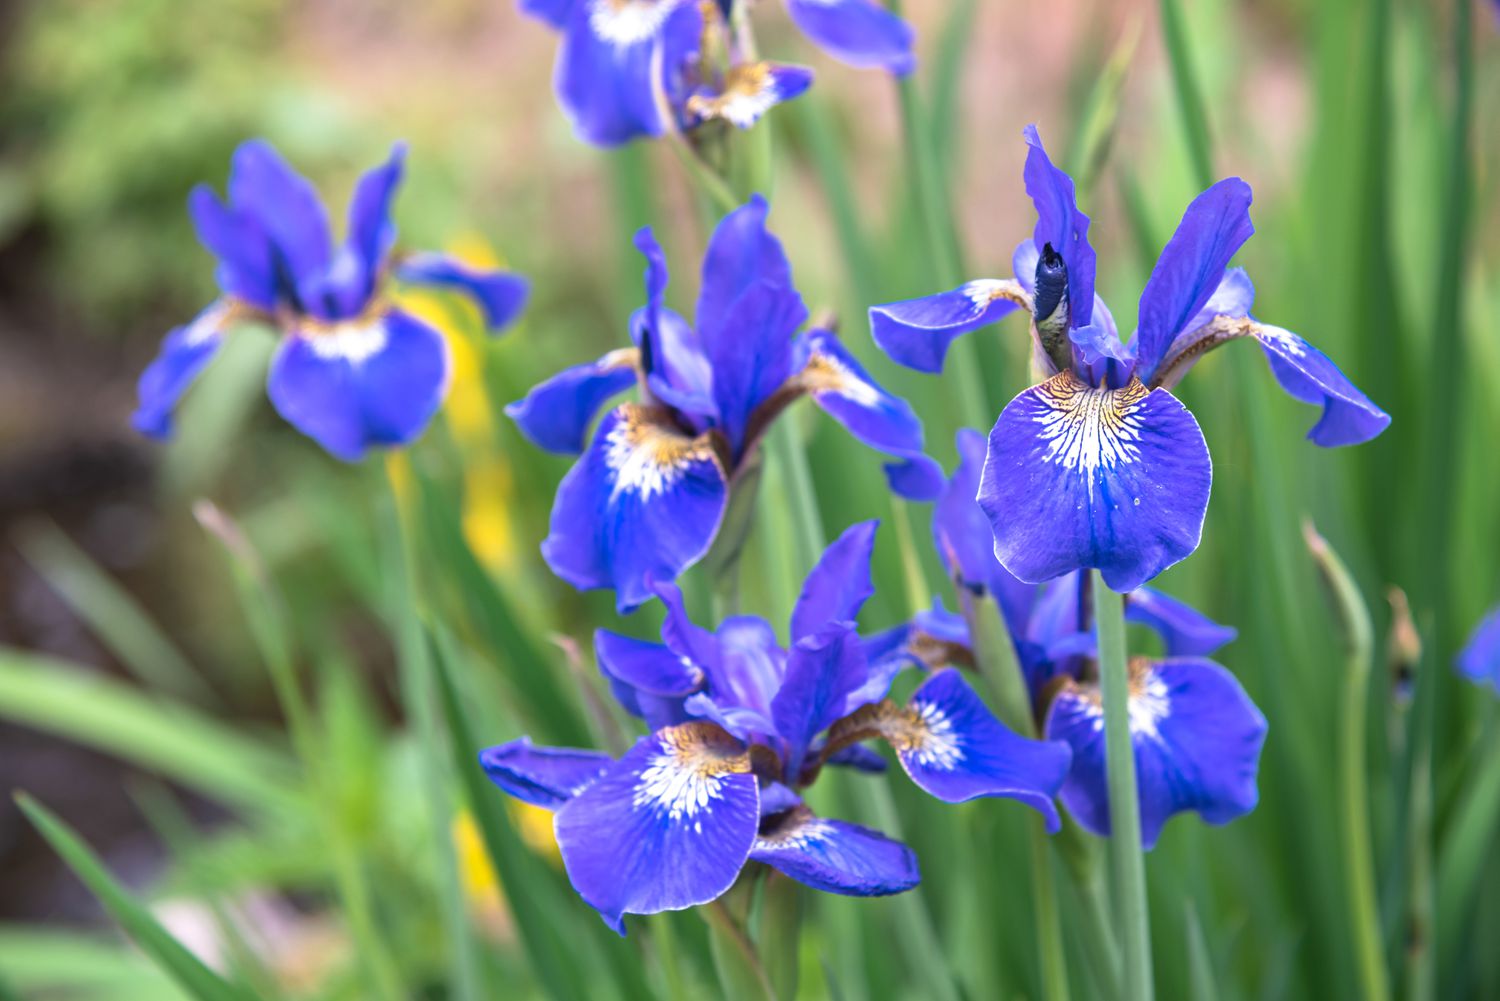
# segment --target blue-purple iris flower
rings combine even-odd
[[[1127,620],[1147,626],[1161,637],[1164,659],[1132,658],[1129,668],[1129,720],[1136,761],[1143,843],[1152,847],[1166,821],[1176,813],[1193,810],[1210,823],[1224,824],[1254,809],[1258,798],[1256,776],[1267,723],[1232,674],[1206,657],[1235,637],[1235,630],[1213,622],[1186,604],[1144,586],[1125,595]],[[1072,764],[1059,796],[1071,815],[1088,831],[1104,836],[1110,832],[1102,708],[1097,682],[1095,632],[1086,574],[1076,570],[1041,586],[1025,585],[1010,576],[992,554],[987,521],[974,498],[985,453],[983,436],[968,428],[958,434],[959,465],[934,509],[934,541],[965,602],[994,598],[999,604],[1016,646],[1040,731],[1049,740],[1064,741],[1072,750]],[[915,661],[930,667],[973,662],[967,619],[936,604],[931,612],[869,641],[874,662]]]
[[[808,316],[779,241],[766,230],[767,203],[758,196],[719,223],[706,249],[695,327],[663,304],[668,278],[664,254],[648,228],[637,234],[636,244],[646,258],[646,305],[631,317],[633,347],[614,351],[599,360],[564,370],[506,409],[527,437],[547,451],[582,455],[559,486],[542,555],[556,574],[580,589],[614,588],[622,613],[651,598],[649,580],[670,581],[707,554],[716,537],[729,500],[768,426],[785,407],[805,394],[866,445],[898,457],[886,470],[894,491],[915,499],[930,499],[941,485],[941,471],[922,454],[922,426],[909,404],[881,389],[829,329],[796,333]],[[633,385],[640,387],[640,401],[615,406],[600,422],[586,451],[589,424],[606,401]]]
[[[440,333],[390,302],[385,292],[389,278],[461,291],[475,299],[490,330],[497,333],[519,314],[527,297],[527,281],[512,274],[474,269],[451,257],[431,252],[391,258],[396,232],[389,210],[403,171],[405,148],[398,143],[387,162],[363,175],[353,194],[344,242],[334,245],[322,204],[311,184],[291,169],[267,142],[256,140],[242,144],[233,156],[226,201],[205,184],[192,191],[188,206],[201,243],[215,256],[221,296],[188,324],[168,333],[156,358],[140,377],[133,426],[153,438],[169,437],[176,403],[212,360],[235,322],[255,319],[275,326],[284,335],[271,363],[267,389],[272,403],[286,420],[341,460],[356,461],[368,448],[404,445],[418,437],[442,401],[448,382],[449,363],[446,342]]]
[[[732,24],[730,0],[707,4],[696,0],[521,0],[522,11],[545,22],[563,35],[553,79],[558,98],[580,138],[597,145],[610,146],[692,127],[709,118],[720,118],[744,129],[773,105],[801,94],[812,81],[809,70],[746,59],[749,46]],[[911,28],[872,0],[787,0],[788,11],[801,30],[828,53],[855,66],[884,68],[897,74],[909,72],[913,65]],[[727,54],[728,66],[712,65]]]
[[[482,752],[480,760],[493,782],[518,799],[556,811],[554,830],[569,878],[580,895],[623,935],[623,917],[707,904],[730,889],[747,862],[760,861],[815,889],[860,897],[910,890],[920,879],[912,850],[874,830],[813,814],[800,795],[826,764],[881,771],[885,760],[863,742],[884,739],[914,782],[945,803],[995,796],[1015,799],[1041,812],[1054,831],[1060,822],[1052,800],[1069,768],[1069,750],[1063,743],[1030,740],[1013,734],[994,718],[957,670],[934,671],[903,705],[886,698],[902,663],[890,657],[873,664],[853,622],[872,589],[869,566],[876,524],[857,524],[829,546],[807,579],[792,616],[789,648],[783,648],[769,623],[756,617],[732,616],[711,632],[688,620],[675,585],[655,588],[668,609],[660,644],[598,631],[595,646],[600,667],[621,705],[650,728],[618,761],[597,751],[533,746],[526,737]]]
[[[1477,684],[1488,685],[1500,693],[1500,606],[1489,612],[1475,628],[1457,659],[1456,666],[1461,675]]]
[[[1011,400],[993,427],[979,497],[993,528],[995,553],[1008,571],[1025,582],[1041,582],[1081,568],[1097,568],[1115,591],[1131,591],[1192,552],[1198,544],[1211,484],[1211,461],[1197,421],[1168,390],[1207,352],[1233,339],[1258,341],[1278,382],[1292,397],[1324,408],[1309,437],[1322,447],[1361,443],[1383,432],[1390,418],[1352,385],[1325,356],[1301,337],[1250,317],[1253,288],[1244,271],[1227,264],[1253,231],[1249,216],[1251,188],[1237,177],[1220,181],[1193,200],[1156,264],[1140,299],[1137,333],[1123,344],[1107,306],[1095,293],[1095,254],[1088,241],[1089,220],[1075,205],[1073,181],[1050,161],[1033,126],[1026,129],[1025,185],[1039,216],[1034,233],[1013,254],[1014,279],[972,281],[948,293],[871,308],[872,331],[878,344],[897,362],[925,371],[940,372],[950,341],[1022,307],[1032,315],[1033,363],[1041,382]]]

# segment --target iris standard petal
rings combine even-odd
[[[1126,619],[1149,626],[1161,637],[1168,657],[1206,657],[1236,638],[1237,632],[1234,628],[1216,623],[1187,604],[1149,587],[1142,587],[1126,595]]]
[[[597,782],[557,811],[555,833],[566,871],[575,889],[615,930],[623,934],[622,916],[683,909],[711,901],[731,888],[755,841],[759,816],[759,793],[747,750],[716,725],[698,722],[660,730],[643,738]]]
[[[526,277],[499,270],[473,267],[450,255],[434,253],[418,253],[404,258],[394,270],[398,278],[409,283],[447,288],[468,295],[480,309],[487,331],[492,334],[500,333],[520,316],[528,300],[530,284]]]
[[[287,164],[270,144],[262,140],[251,140],[238,147],[232,159],[228,188],[230,207],[252,216],[271,242],[276,267],[289,293],[298,291],[303,283],[320,281],[330,264],[331,242],[327,218],[315,188]]]
[[[1230,260],[1255,231],[1248,215],[1252,197],[1250,186],[1238,178],[1227,178],[1214,184],[1193,200],[1157,261],[1140,298],[1138,332],[1135,339],[1139,378],[1150,385],[1174,341],[1219,288]]]
[[[534,745],[527,736],[484,750],[478,758],[490,780],[508,794],[524,802],[552,810],[557,809],[598,780],[615,762],[610,756],[599,751]]]
[[[1456,661],[1456,667],[1461,675],[1476,683],[1488,684],[1500,692],[1500,608],[1496,608],[1483,618],[1471,635]]]
[[[579,589],[614,588],[618,608],[623,614],[651,597],[650,581],[671,581],[709,551],[726,507],[728,487],[720,461],[706,436],[691,438],[676,430],[663,410],[626,403],[607,414],[597,428],[592,445],[561,481],[552,511],[549,534],[542,546],[543,557],[556,574]]]
[[[446,393],[449,371],[448,346],[440,333],[405,312],[390,310],[367,318],[330,325],[308,326],[286,335],[272,360],[268,380],[269,398],[283,418],[341,460],[356,461],[370,448],[407,445],[421,434]]]
[[[631,317],[632,340],[641,349],[641,367],[647,373],[649,388],[662,402],[684,413],[700,417],[715,417],[717,413],[712,395],[712,371],[697,334],[683,318],[665,306],[665,293],[669,277],[664,253],[649,226],[637,231],[634,244],[647,260],[644,278],[648,302]]]
[[[1066,745],[1053,741],[1032,741],[1014,734],[994,717],[956,669],[935,671],[917,690],[904,708],[888,701],[864,707],[835,726],[830,740],[841,745],[854,738],[881,737],[890,743],[906,771],[922,789],[945,802],[956,803],[984,796],[1013,798],[1041,812],[1053,832],[1060,824],[1052,799],[1066,776],[1071,756]]]
[[[970,590],[983,590],[999,603],[1013,636],[1021,636],[1025,630],[1037,589],[1016,579],[996,558],[994,537],[988,519],[976,500],[986,453],[986,441],[978,431],[965,428],[957,431],[956,442],[960,462],[934,507],[932,527],[934,545],[949,574]]]
[[[226,206],[208,185],[199,185],[191,191],[188,202],[189,212],[199,240],[217,259],[216,282],[225,294],[263,310],[272,311],[277,306],[278,292],[276,266],[269,237],[252,214]]]
[[[1129,718],[1137,772],[1143,844],[1153,846],[1165,821],[1178,812],[1195,810],[1210,824],[1224,824],[1252,810],[1259,799],[1256,781],[1259,758],[1266,732],[1266,721],[1232,675],[1210,660],[1178,659],[1155,662],[1139,659],[1131,663]],[[1044,730],[1049,738],[1064,740],[1073,748],[1073,767],[1060,795],[1072,816],[1086,829],[1101,836],[1110,834],[1102,708],[1096,686],[1072,684],[1059,691],[1049,710]]]
[[[763,195],[754,194],[746,204],[727,214],[715,228],[707,247],[702,265],[701,287],[696,309],[698,327],[706,341],[711,340],[733,303],[755,284],[768,283],[789,289],[793,287],[791,268],[779,240],[766,229],[769,207]]]
[[[805,92],[812,83],[813,71],[802,67],[757,62],[734,65],[726,72],[722,86],[716,90],[705,88],[687,98],[684,108],[684,127],[690,129],[710,120],[721,120],[741,129],[748,129],[772,108]]]
[[[713,372],[713,392],[718,419],[737,459],[765,425],[756,419],[762,406],[784,386],[793,372],[792,336],[807,318],[807,310],[796,291],[762,281],[749,288],[731,307],[712,337],[704,333],[704,347]]]
[[[1071,327],[1085,327],[1091,322],[1095,287],[1096,255],[1087,238],[1090,219],[1079,210],[1076,203],[1074,183],[1069,175],[1054,165],[1046,152],[1035,125],[1027,125],[1022,133],[1029,150],[1023,173],[1025,186],[1039,216],[1033,235],[1034,248],[1039,253],[1047,243],[1063,258],[1067,268],[1069,314]],[[1025,280],[1032,281],[1035,262]]]
[[[924,372],[936,373],[942,370],[949,346],[957,337],[997,321],[1021,306],[1030,308],[1030,295],[1019,282],[1007,279],[980,279],[968,282],[956,289],[930,296],[871,307],[868,312],[872,336],[878,346],[896,363]]]
[[[393,146],[387,162],[366,172],[358,183],[350,203],[346,244],[350,253],[359,261],[361,280],[346,308],[358,313],[373,292],[376,280],[396,238],[396,227],[391,217],[391,207],[395,193],[402,180],[406,151],[405,143],[398,143]]]
[[[898,75],[904,75],[914,70],[913,30],[897,16],[871,0],[787,0],[788,13],[798,28],[823,50],[847,64],[860,68],[881,68]]]
[[[526,438],[542,449],[559,454],[579,454],[585,446],[588,429],[600,409],[609,399],[626,390],[636,382],[636,351],[622,348],[594,362],[568,368],[532,388],[523,399],[506,405],[505,412],[516,424]]]
[[[846,822],[816,817],[804,807],[789,811],[769,820],[755,842],[749,858],[769,865],[797,881],[824,892],[863,897],[890,895],[912,889],[921,881],[915,853],[905,845],[871,829]]]
[[[829,625],[817,633],[799,639],[788,652],[785,679],[771,703],[772,718],[778,734],[787,742],[786,769],[790,782],[800,775],[805,756],[815,736],[857,707],[848,704],[850,698],[869,678],[869,668],[858,636],[851,623]]]
[[[997,559],[1016,577],[1034,584],[1081,568],[1098,568],[1112,590],[1131,591],[1193,551],[1198,544],[1208,501],[1212,469],[1206,444],[1194,418],[1180,402],[1163,390],[1149,391],[1136,380],[1121,390],[1091,387],[1067,370],[1017,396],[1003,411],[992,431],[978,499],[992,525]]]
[[[863,605],[874,592],[870,567],[878,521],[871,520],[852,525],[826,548],[804,582],[792,613],[790,635],[794,642],[812,634],[833,623],[855,621]]]
[[[223,343],[229,311],[224,303],[216,302],[204,310],[190,323],[173,329],[164,338],[155,358],[142,373],[137,382],[137,406],[130,419],[136,430],[152,439],[170,438],[173,428],[172,416],[178,403],[189,387],[209,364]]]

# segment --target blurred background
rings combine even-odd
[[[433,510],[431,563],[471,670],[482,743],[580,734],[572,678],[586,677],[591,628],[618,624],[607,596],[578,595],[548,574],[536,551],[564,462],[523,443],[499,410],[544,375],[623,344],[641,278],[628,234],[652,222],[666,242],[679,309],[692,301],[706,227],[675,157],[658,144],[601,152],[574,140],[550,90],[555,37],[504,0],[10,2],[0,10],[0,791],[28,790],[79,831],[114,873],[205,958],[299,997],[366,997],[340,864],[357,869],[405,996],[446,997],[444,901],[460,893],[494,982],[530,988],[509,912],[462,806],[427,817],[393,626],[387,473],[379,459],[342,467],[278,420],[261,392],[271,335],[246,330],[191,395],[170,446],[149,444],[129,429],[135,379],[163,336],[213,297],[211,261],[192,236],[184,199],[198,181],[222,187],[235,145],[264,135],[321,188],[338,220],[356,177],[400,138],[412,147],[396,210],[402,243],[500,260],[534,281],[523,323],[493,343],[455,302],[427,302],[456,345],[454,398],[396,478]],[[1356,571],[1385,647],[1388,585],[1409,591],[1426,646],[1414,683],[1426,724],[1412,724],[1411,679],[1377,673],[1370,704],[1377,867],[1393,971],[1407,949],[1435,950],[1444,996],[1500,997],[1500,856],[1493,820],[1463,821],[1496,747],[1494,694],[1464,685],[1448,666],[1467,629],[1500,597],[1499,404],[1487,381],[1500,368],[1498,26],[1489,3],[1468,11],[1472,65],[1459,59],[1455,4],[1389,0],[1187,3],[1179,49],[1199,87],[1213,174],[1250,181],[1258,233],[1239,258],[1258,283],[1257,315],[1306,335],[1395,418],[1390,433],[1363,448],[1322,453],[1301,438],[1317,414],[1283,396],[1247,344],[1214,354],[1182,388],[1207,435],[1218,474],[1202,549],[1159,583],[1242,634],[1222,656],[1271,720],[1257,813],[1226,830],[1178,819],[1149,859],[1163,996],[1188,997],[1180,944],[1201,921],[1225,997],[1352,996],[1333,805],[1332,734],[1342,661],[1297,529],[1310,516]],[[1033,216],[1019,179],[1029,121],[1077,178],[1100,258],[1100,289],[1122,324],[1181,209],[1202,186],[1157,3],[913,1],[923,94],[968,277],[1002,277]],[[895,86],[825,59],[767,1],[755,13],[762,53],[818,70],[812,93],[770,115],[778,156],[773,218],[810,307],[832,309],[867,367],[925,416],[932,453],[951,468],[954,408],[941,380],[896,368],[872,349],[863,308],[941,287],[917,214]],[[0,988],[26,997],[163,998],[175,990],[129,946],[7,795],[0,803]],[[923,856],[927,902],[971,996],[1032,993],[1037,977],[1014,817],[966,807],[959,825],[897,789],[906,834]],[[277,624],[316,711],[330,764],[323,795],[290,794],[291,753],[242,577],[193,513],[202,498],[226,514],[276,593]],[[1439,871],[1439,947],[1409,923],[1412,733],[1430,741],[1434,843],[1462,828],[1477,862]],[[826,534],[891,511],[875,457],[805,414]],[[1023,328],[1010,320],[980,335],[987,393],[995,411],[1025,383]],[[877,948],[848,959],[877,996],[921,996],[918,970]],[[886,903],[818,902],[847,949],[881,942]],[[899,622],[908,604],[891,538],[883,537],[871,628]],[[547,856],[546,824],[515,810],[508,815],[539,860]],[[564,894],[567,918],[594,933],[595,915]],[[774,599],[753,559],[748,594]],[[1454,136],[1460,97],[1470,102],[1471,131]]]

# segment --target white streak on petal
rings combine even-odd
[[[602,40],[618,47],[626,47],[657,38],[667,17],[678,4],[673,0],[591,0],[589,8],[590,29]]]
[[[388,333],[382,319],[366,320],[322,326],[300,332],[316,355],[326,360],[344,360],[354,365],[360,364],[383,349],[388,341]]]
[[[1042,459],[1085,475],[1091,499],[1100,473],[1139,460],[1141,455],[1138,443],[1141,437],[1140,405],[1149,392],[1136,380],[1120,390],[1089,386],[1070,371],[1053,377],[1037,388],[1048,406],[1033,419],[1042,426],[1041,438],[1048,443]]]

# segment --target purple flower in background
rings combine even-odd
[[[580,589],[614,588],[622,613],[650,598],[649,580],[670,581],[707,554],[716,537],[730,496],[769,425],[788,405],[806,394],[864,444],[899,458],[887,470],[894,491],[920,500],[932,497],[941,481],[940,470],[922,454],[922,425],[908,404],[880,388],[829,329],[795,334],[808,316],[779,241],[764,228],[768,205],[758,196],[726,217],[715,230],[704,258],[695,327],[663,304],[668,278],[664,254],[648,228],[637,234],[636,244],[645,256],[647,304],[631,317],[633,348],[614,351],[595,362],[566,369],[506,409],[528,438],[548,451],[582,455],[559,486],[542,555],[556,574]],[[585,452],[589,424],[606,401],[634,384],[640,388],[640,402],[622,404],[605,415]]]
[[[580,137],[591,144],[610,146],[679,129],[687,130],[715,117],[745,129],[773,105],[801,94],[812,81],[808,70],[757,61],[747,55],[753,48],[733,21],[731,0],[521,0],[522,11],[543,21],[563,34],[554,77],[558,98]],[[911,29],[873,0],[787,0],[788,11],[800,29],[829,54],[855,66],[884,68],[896,73],[909,72],[913,65]]]
[[[1226,265],[1254,230],[1249,220],[1250,187],[1236,177],[1218,182],[1193,200],[1158,260],[1140,299],[1138,333],[1123,344],[1107,307],[1094,293],[1095,255],[1088,241],[1089,220],[1075,205],[1073,181],[1050,161],[1034,127],[1028,126],[1025,183],[1039,216],[1035,231],[1014,253],[1014,279],[972,281],[953,291],[870,309],[873,336],[891,358],[910,367],[937,373],[952,340],[1024,306],[1032,315],[1033,361],[1043,380],[1005,406],[991,433],[979,497],[993,528],[995,553],[1010,573],[1026,582],[1041,582],[1081,568],[1097,568],[1115,591],[1131,591],[1195,550],[1211,490],[1211,462],[1196,420],[1168,390],[1207,352],[1231,340],[1249,338],[1259,342],[1277,380],[1292,397],[1324,408],[1309,437],[1322,447],[1360,443],[1380,434],[1391,420],[1343,376],[1321,352],[1290,331],[1258,322],[1249,315],[1254,290],[1244,271]]]
[[[1143,842],[1149,849],[1170,816],[1191,809],[1213,824],[1223,824],[1253,810],[1258,798],[1256,775],[1267,722],[1229,671],[1205,658],[1237,635],[1178,600],[1144,586],[1125,595],[1126,618],[1156,631],[1164,647],[1164,659],[1134,658],[1130,664],[1129,719],[1136,760]],[[974,597],[993,596],[1001,606],[1021,663],[1039,728],[1047,739],[1068,743],[1074,755],[1060,798],[1074,818],[1088,831],[1107,836],[1109,823],[1102,708],[1097,681],[1095,633],[1086,575],[1078,570],[1036,587],[1011,579],[988,547],[989,529],[973,493],[985,444],[980,433],[967,429],[959,433],[960,464],[935,508],[934,534],[949,571],[962,588]],[[878,668],[893,661],[934,666],[974,663],[966,618],[937,607],[908,624],[870,639],[867,651]]]
[[[388,278],[460,290],[475,299],[490,330],[498,333],[520,313],[527,295],[527,281],[512,274],[472,269],[450,256],[426,253],[391,259],[396,232],[389,210],[403,170],[405,147],[397,144],[387,162],[365,174],[354,191],[344,242],[334,246],[325,213],[315,190],[266,143],[258,140],[242,144],[233,157],[226,202],[206,185],[194,189],[188,204],[200,241],[215,255],[221,297],[188,324],[167,334],[157,357],[140,377],[134,427],[153,438],[169,437],[176,403],[214,357],[235,321],[254,319],[276,326],[283,335],[270,367],[267,393],[285,420],[340,459],[355,461],[369,448],[403,445],[417,438],[442,401],[448,381],[448,351],[441,333],[390,303],[383,292]]]
[[[789,648],[783,648],[771,626],[759,617],[733,616],[712,632],[689,621],[675,585],[656,586],[668,610],[659,644],[601,631],[595,635],[599,665],[621,705],[650,728],[619,761],[594,751],[537,747],[525,738],[483,751],[480,762],[497,786],[516,798],[556,811],[554,829],[568,875],[577,892],[623,935],[625,914],[647,914],[705,904],[729,890],[748,861],[762,862],[815,889],[853,896],[885,895],[911,889],[920,879],[912,850],[874,830],[813,814],[800,795],[826,764],[881,771],[885,760],[862,743],[875,738],[887,741],[913,782],[945,803],[984,797],[1009,797],[1041,811],[1054,831],[1059,823],[1052,799],[1069,768],[1069,751],[1063,744],[1019,738],[996,720],[956,670],[936,671],[901,705],[886,698],[900,662],[872,663],[852,621],[873,590],[868,569],[876,523],[857,524],[829,546],[806,581],[792,616]]]
[[[1475,628],[1457,659],[1456,666],[1461,675],[1477,684],[1488,685],[1500,693],[1500,606],[1489,612]]]

